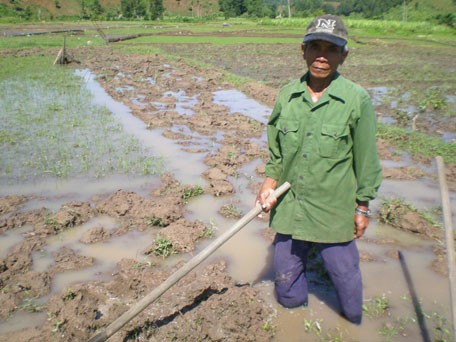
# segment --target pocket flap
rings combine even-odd
[[[286,134],[289,132],[297,132],[299,127],[299,125],[297,121],[295,120],[279,120],[276,125],[276,128],[282,132],[282,133]]]
[[[329,136],[335,139],[337,139],[347,135],[349,131],[348,126],[344,125],[328,124],[324,124],[323,123],[321,132],[323,136],[324,135]]]

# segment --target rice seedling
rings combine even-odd
[[[381,294],[383,295],[370,299],[368,299],[366,304],[363,305],[363,311],[366,316],[370,318],[376,318],[384,316],[387,314],[390,307],[389,301],[385,294]]]
[[[31,57],[16,59],[6,57],[1,60],[0,83],[0,100],[2,127],[0,131],[0,145],[3,151],[0,166],[0,183],[13,184],[19,181],[34,181],[51,177],[64,178],[82,176],[87,177],[100,177],[110,174],[150,175],[160,173],[162,169],[162,160],[154,157],[143,147],[135,137],[123,131],[123,127],[115,119],[105,107],[92,104],[93,95],[85,88],[82,80],[69,69],[53,66],[48,57]]]
[[[173,254],[176,254],[176,251],[170,240],[164,237],[158,236],[155,240],[155,248],[153,249],[153,253],[158,256],[163,256],[161,257],[165,258]]]
[[[194,186],[190,186],[185,188],[182,195],[182,198],[186,201],[191,198],[197,196],[198,196],[204,193],[204,191],[200,185],[196,185]]]

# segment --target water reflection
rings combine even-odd
[[[269,116],[271,113],[271,109],[258,103],[258,102],[248,97],[241,92],[235,89],[231,89],[229,90],[222,90],[214,92],[213,100],[215,104],[223,105],[229,108],[231,113],[240,113],[251,118],[256,120],[262,123],[266,124]]]

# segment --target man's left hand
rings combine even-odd
[[[363,236],[364,232],[368,226],[369,222],[369,217],[355,213],[354,218],[354,238],[357,239]]]

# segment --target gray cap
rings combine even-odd
[[[327,41],[335,45],[342,47],[346,45],[347,41],[347,30],[344,24],[341,19],[337,16],[333,15],[325,15],[313,19],[307,28],[306,33],[304,37],[304,43],[314,40],[322,40]]]

